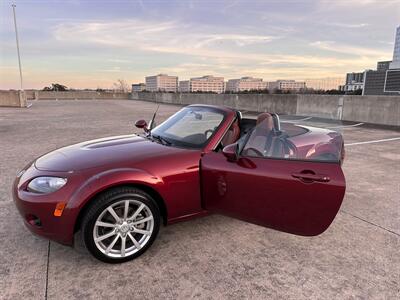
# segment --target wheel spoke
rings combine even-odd
[[[118,240],[119,239],[119,235],[118,234],[109,246],[108,246],[106,250],[105,249],[106,254],[108,254]]]
[[[111,227],[113,228],[117,225],[113,224],[100,221],[98,221],[94,224],[97,226],[104,227]]]
[[[108,257],[113,258],[126,258],[144,249],[150,240],[154,229],[156,217],[148,206],[140,198],[147,199],[138,194],[137,197],[131,198],[127,197],[111,203],[104,207],[95,220],[92,232],[92,240],[99,251]]]
[[[145,235],[151,235],[151,232],[149,231],[139,229],[135,228],[134,229],[134,233],[137,233]]]
[[[143,208],[146,206],[142,203],[132,216],[128,219],[130,220],[134,220],[139,214],[143,209]]]
[[[112,215],[117,222],[121,222],[121,221],[120,217],[119,217],[111,206],[107,208],[108,212]]]
[[[112,231],[108,233],[95,239],[96,242],[99,242],[103,240],[116,234],[115,231]]]
[[[136,225],[149,221],[153,220],[153,218],[154,217],[150,216],[145,218],[132,223],[132,225]]]
[[[126,241],[126,237],[121,237],[121,256],[124,257],[125,257],[125,253]]]
[[[130,238],[137,249],[141,249],[141,246],[137,241],[131,234],[129,231],[128,234],[129,238]]]
[[[123,219],[126,220],[127,220],[129,207],[129,202],[127,199],[125,202],[124,214]]]

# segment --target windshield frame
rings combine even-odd
[[[218,133],[226,122],[228,114],[225,110],[220,108],[211,106],[190,105],[184,107],[175,113],[163,122],[158,125],[150,132],[148,136],[151,137],[154,132],[156,136],[160,136],[165,140],[171,144],[165,146],[195,150],[204,149],[212,141],[214,136]],[[222,115],[222,118],[219,124],[210,136],[206,140],[203,144],[195,144],[174,139],[172,139],[169,137],[162,134],[164,133],[157,132],[157,129],[161,127],[163,124],[172,118],[177,114],[186,109],[194,109],[198,108],[198,110],[214,112]]]

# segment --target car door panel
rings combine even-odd
[[[318,235],[327,229],[337,214],[343,199],[345,191],[345,181],[343,173],[339,164],[322,162],[300,161],[254,157],[241,157],[235,162],[228,161],[221,152],[211,152],[203,155],[201,163],[202,187],[205,209],[227,215],[256,224],[299,235],[310,236]]]

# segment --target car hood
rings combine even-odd
[[[136,161],[141,161],[171,154],[182,151],[182,149],[162,145],[142,137],[135,135],[128,135],[126,136],[118,136],[88,141],[58,149],[54,151],[50,152],[39,158],[35,162],[36,168],[40,170],[65,172],[72,171],[76,171],[108,165],[129,167]]]

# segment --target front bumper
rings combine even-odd
[[[68,207],[68,202],[74,191],[74,184],[78,180],[72,173],[39,171],[33,165],[26,169],[22,176],[16,178],[13,185],[12,195],[17,208],[23,219],[24,223],[29,230],[36,234],[63,244],[69,245],[73,245],[74,226],[77,213],[75,210]],[[68,182],[66,186],[55,192],[45,195],[28,192],[26,189],[27,184],[34,178],[40,176],[51,176],[68,177]],[[54,217],[54,211],[58,202],[63,202],[67,203],[65,208],[61,217]]]

